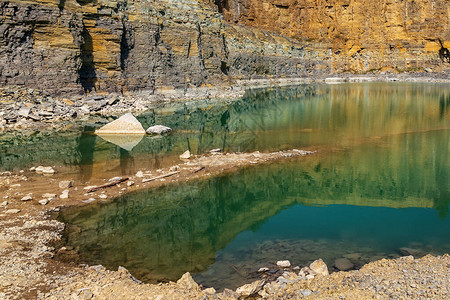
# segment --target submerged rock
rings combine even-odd
[[[172,129],[168,127],[161,125],[150,126],[146,131],[146,133],[152,135],[160,135],[167,134],[173,131],[172,130]]]
[[[97,134],[145,134],[145,131],[141,124],[131,113],[127,113],[116,120],[109,123],[105,125],[99,129],[94,132]]]
[[[353,268],[354,266],[354,265],[349,259],[345,258],[340,258],[335,261],[334,266],[341,271],[345,271]]]

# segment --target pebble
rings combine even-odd
[[[72,181],[60,181],[59,184],[59,188],[63,189],[67,189],[71,187],[72,187]]]
[[[8,201],[5,201],[1,203],[1,206],[7,206],[9,204]]]
[[[20,212],[22,210],[16,209],[10,209],[6,211],[5,212],[5,213],[10,214],[15,214]]]
[[[30,201],[34,198],[32,198],[31,194],[29,194],[25,196],[20,200],[25,201]]]
[[[63,190],[60,196],[60,199],[68,199],[69,197],[69,190]]]
[[[51,201],[49,199],[44,199],[37,201],[40,202],[38,203],[42,205],[46,205]]]
[[[180,159],[189,159],[191,156],[191,154],[189,150],[186,151],[182,154],[180,155]]]
[[[90,198],[86,200],[81,201],[84,203],[91,203],[97,200],[94,198]]]
[[[142,171],[138,171],[136,174],[136,177],[140,178],[144,177],[144,173]]]
[[[277,263],[276,263],[278,267],[284,268],[288,268],[292,265],[291,264],[289,260],[285,260],[281,261],[277,261]]]
[[[136,183],[133,181],[128,181],[127,184],[128,187],[130,187],[134,185]]]
[[[108,196],[104,194],[100,194],[99,197],[99,198],[103,199],[107,199],[108,197]]]
[[[269,268],[265,267],[262,267],[257,271],[261,273],[264,272],[269,271]]]
[[[51,199],[55,198],[58,196],[55,194],[50,193],[46,193],[42,195],[42,198]]]

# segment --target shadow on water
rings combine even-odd
[[[187,271],[197,274],[196,279],[207,286],[232,287],[242,283],[243,278],[229,266],[237,266],[242,274],[252,274],[258,267],[280,259],[290,259],[296,264],[305,264],[321,256],[331,266],[334,260],[352,252],[360,253],[356,266],[376,258],[397,255],[399,247],[420,245],[423,251],[437,253],[450,252],[450,219],[447,215],[450,202],[448,187],[448,153],[449,137],[447,130],[429,132],[389,136],[345,151],[278,164],[245,169],[234,174],[188,184],[182,184],[126,195],[109,204],[100,204],[83,208],[68,209],[62,212],[60,218],[69,225],[66,232],[67,244],[78,248],[83,260],[91,264],[100,263],[115,270],[119,265],[127,267],[136,277],[149,282],[175,280]]]

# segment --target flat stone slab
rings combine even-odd
[[[145,131],[141,124],[131,113],[127,113],[119,118],[105,125],[99,129],[94,132],[97,134],[145,134]]]

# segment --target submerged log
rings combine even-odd
[[[118,179],[111,182],[109,182],[105,184],[97,186],[92,187],[86,191],[89,193],[97,191],[101,189],[114,186],[128,180],[130,178],[126,177],[124,178]]]
[[[142,183],[148,182],[163,178],[172,176],[176,174],[180,173],[180,171],[176,171],[174,172],[173,172],[162,175],[150,178],[144,179],[143,178]]]

